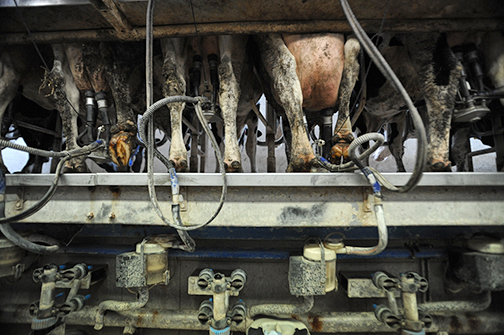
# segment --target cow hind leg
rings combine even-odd
[[[392,155],[395,159],[397,167],[397,172],[406,172],[403,162],[402,158],[404,154],[404,135],[403,137],[404,129],[404,124],[400,122],[398,123],[390,123],[390,136],[389,149]]]
[[[359,72],[359,64],[357,58],[360,51],[360,45],[357,39],[353,38],[349,38],[346,42],[344,48],[345,60],[339,92],[339,109],[338,118],[333,139],[333,143],[335,143],[331,150],[331,155],[330,159],[333,164],[339,164],[342,157],[344,161],[349,161],[349,156],[348,149],[349,145],[354,139],[352,132],[349,107],[351,94],[355,85]]]
[[[245,54],[244,53],[246,43],[238,37],[226,36],[219,36],[219,44],[221,56],[220,64],[218,69],[220,82],[219,97],[219,102],[221,109],[224,122],[224,139],[225,143],[224,160],[224,166],[227,172],[243,172],[241,161],[241,157],[237,140],[237,113],[240,91],[239,82]]]
[[[471,130],[470,127],[464,127],[455,131],[452,139],[451,152],[451,156],[457,168],[457,172],[464,172],[469,170],[466,164],[466,158],[467,154],[471,151],[470,146],[470,134]]]
[[[303,120],[303,113],[302,108],[303,96],[300,82],[296,73],[296,61],[294,57],[290,52],[282,39],[280,35],[273,34],[271,35],[257,35],[258,43],[261,49],[261,59],[265,69],[272,80],[273,90],[278,98],[280,104],[285,111],[289,123],[290,131],[290,143],[288,172],[309,172],[314,162],[315,156],[307,135]]]
[[[164,57],[164,62],[162,70],[165,81],[163,88],[163,93],[165,97],[180,95],[185,95],[186,91],[186,83],[183,75],[181,66],[177,61],[177,55],[182,52],[182,39],[169,39],[161,41]],[[171,144],[170,149],[169,158],[177,172],[186,171],[188,167],[187,156],[187,150],[184,143],[182,125],[182,114],[185,107],[185,103],[171,103],[168,107],[170,111],[171,127]]]
[[[99,46],[106,65],[106,77],[112,92],[115,104],[117,117],[117,123],[110,128],[111,138],[109,144],[109,151],[112,159],[118,166],[127,167],[129,163],[136,146],[136,119],[132,108],[130,87],[129,82],[129,77],[137,60],[136,56],[136,52],[131,52],[129,48],[136,47],[128,43],[103,43]]]
[[[54,94],[56,105],[61,117],[63,127],[63,131],[66,139],[66,150],[72,150],[79,148],[77,141],[78,132],[77,121],[80,99],[79,89],[76,86],[67,61],[65,53],[64,46],[60,44],[53,45],[54,59],[53,67],[49,75],[49,79],[54,90]],[[89,172],[88,168],[85,162],[86,156],[80,156],[71,159],[65,163],[65,172]]]
[[[460,75],[461,66],[459,62],[458,66],[453,65],[449,75],[448,83],[445,85],[439,85],[435,84],[435,77],[432,67],[428,73],[425,92],[429,120],[428,129],[428,141],[429,145],[428,152],[428,163],[427,170],[435,172],[451,172],[451,163],[449,160],[449,142],[451,119],[454,108],[454,101],[458,86],[458,79]]]

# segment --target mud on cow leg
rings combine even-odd
[[[335,143],[331,150],[331,155],[330,159],[333,164],[339,164],[342,157],[345,162],[350,160],[348,150],[350,144],[354,139],[352,132],[350,117],[349,116],[350,112],[349,108],[351,95],[358,77],[360,67],[357,58],[360,51],[360,44],[356,38],[351,37],[346,42],[344,48],[345,60],[339,92],[339,108],[338,119],[335,130],[335,135],[333,138],[333,143]]]
[[[434,50],[433,62],[427,67],[426,78],[424,89],[429,120],[428,129],[428,140],[429,144],[428,153],[428,170],[435,172],[451,172],[451,163],[449,160],[449,143],[451,120],[455,104],[455,98],[458,88],[462,66],[449,47],[444,37],[440,37],[437,41]]]
[[[80,95],[69,67],[65,52],[64,46],[60,44],[53,45],[54,59],[53,68],[48,76],[50,84],[54,89],[54,94],[56,105],[61,117],[63,127],[63,131],[66,138],[66,150],[72,150],[79,148],[77,141],[78,130],[77,125],[77,119],[80,100]],[[65,163],[65,172],[90,172],[85,161],[87,156],[79,156],[71,159]]]
[[[304,126],[302,109],[303,95],[301,85],[296,72],[296,60],[285,44],[281,36],[276,34],[271,35],[260,35],[256,37],[260,48],[262,64],[272,81],[272,91],[277,95],[279,103],[285,111],[289,124],[292,138],[291,143],[290,159],[287,172],[309,172],[315,157]]]
[[[182,71],[184,43],[183,39],[180,38],[162,39],[161,44],[163,53],[164,61],[162,69],[162,73],[165,81],[163,87],[163,93],[165,97],[181,95],[186,95],[186,83]],[[184,143],[182,127],[182,114],[185,107],[185,103],[173,103],[167,106],[170,110],[171,130],[171,142],[169,155],[169,159],[178,173],[186,171],[188,167],[187,156],[187,150]]]
[[[246,40],[242,37],[234,37],[226,35],[224,36],[219,36],[219,44],[221,56],[219,68],[218,67],[220,85],[219,90],[219,101],[224,121],[225,141],[224,164],[226,172],[243,172],[240,153],[237,140],[237,121],[236,123],[238,105],[240,94],[240,89],[239,85],[243,63]]]

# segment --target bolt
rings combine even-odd
[[[15,205],[16,210],[21,210],[23,207],[23,202],[21,201],[17,201]]]
[[[115,213],[113,211],[111,214],[110,212],[109,218],[110,220],[114,220],[116,217]]]
[[[90,211],[87,215],[87,219],[91,219],[90,220],[94,218],[94,214],[91,212]]]
[[[190,278],[190,283],[193,284],[195,283],[195,278]]]

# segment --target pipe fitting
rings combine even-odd
[[[149,299],[149,293],[147,287],[139,287],[138,290],[138,296],[137,301],[133,302],[115,301],[110,300],[108,301],[103,301],[99,306],[95,316],[95,330],[99,330],[103,328],[104,322],[104,315],[107,310],[117,311],[121,311],[136,310],[141,308],[145,306]]]

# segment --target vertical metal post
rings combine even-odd
[[[496,161],[497,171],[502,171],[504,168],[504,134],[502,130],[503,125],[502,122],[502,115],[499,113],[493,113],[492,121],[493,129],[494,146],[496,154]]]
[[[193,123],[198,131],[196,132],[193,131],[191,134],[191,141],[190,160],[190,172],[198,172],[198,135],[200,126],[198,122],[193,122]],[[197,121],[196,115],[193,121]]]
[[[267,166],[267,172],[272,173],[276,172],[275,144],[276,122],[276,115],[275,111],[269,103],[267,103],[266,108],[266,115],[267,121],[270,127],[266,127],[266,139],[268,151]]]

